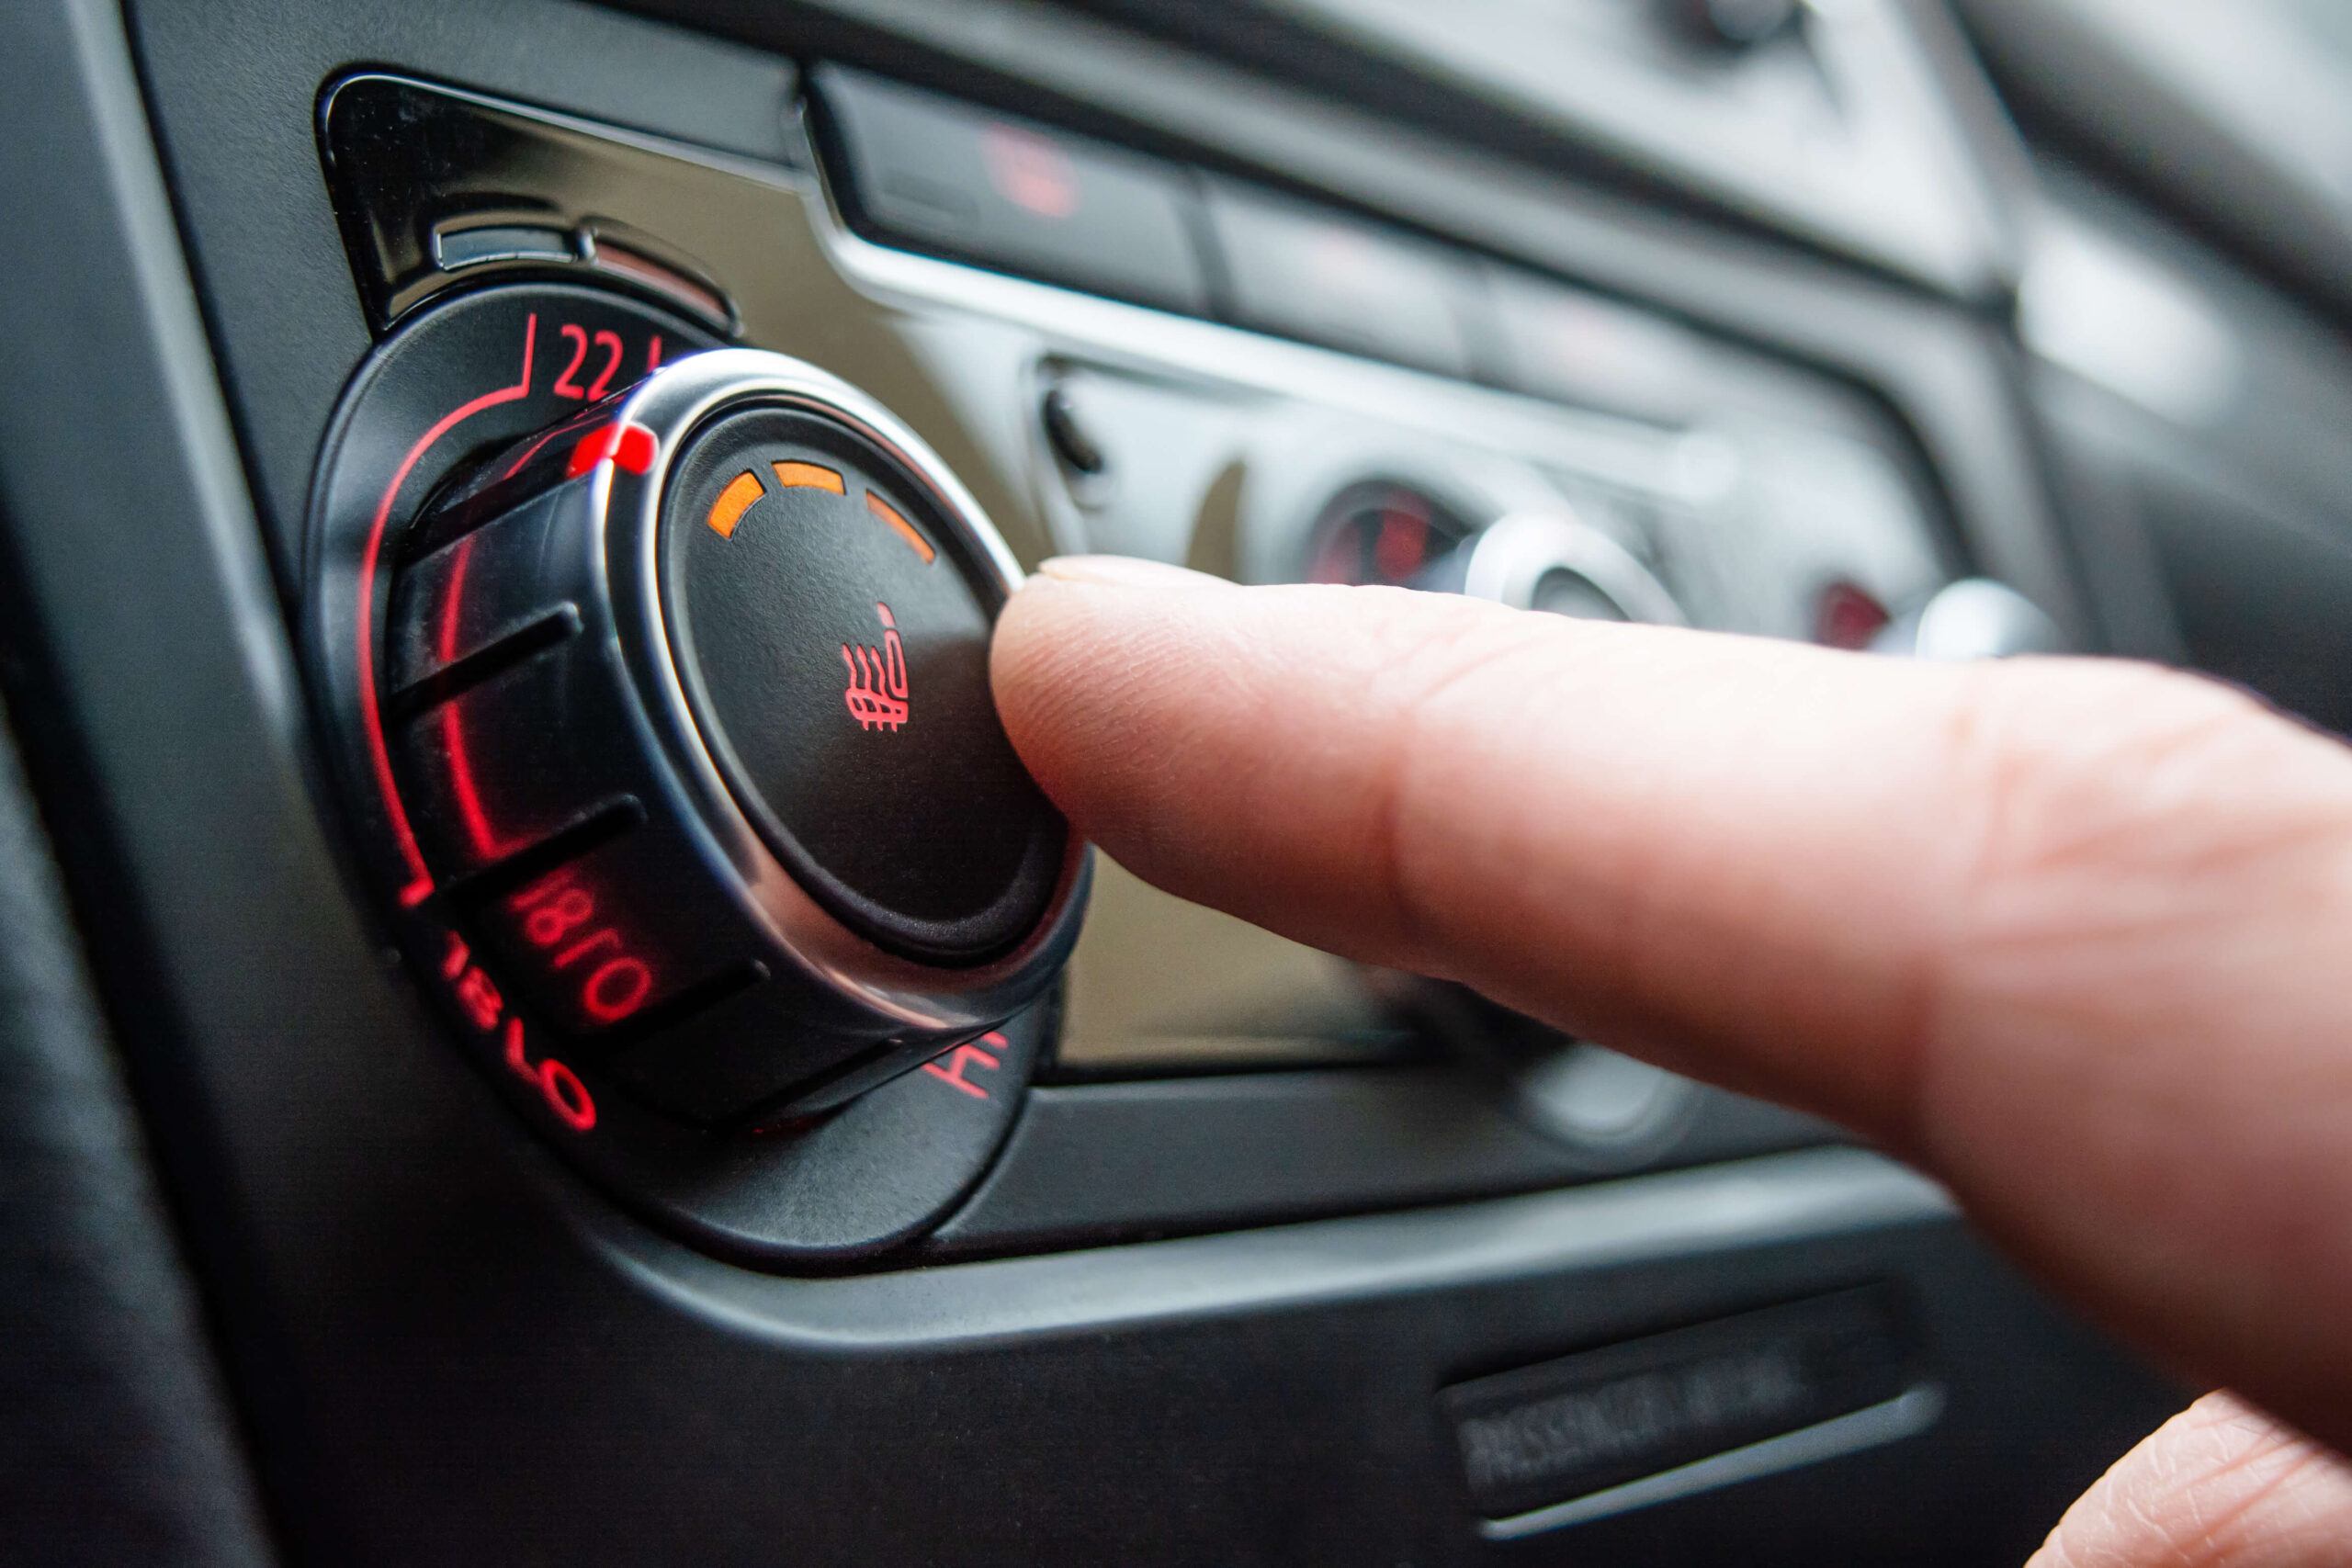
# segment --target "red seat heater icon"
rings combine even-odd
[[[882,648],[842,643],[840,649],[849,674],[844,704],[862,729],[888,728],[895,732],[908,720],[910,713],[908,676],[901,642],[891,611],[886,603],[876,605],[884,631]]]

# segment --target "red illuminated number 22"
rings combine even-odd
[[[560,334],[573,345],[571,358],[550,388],[554,395],[573,400],[596,400],[605,396],[621,365],[625,349],[618,333],[607,329],[594,333],[593,343],[605,355],[604,365],[593,382],[583,389],[574,378],[588,355],[592,341],[585,328],[566,322],[560,327]]]

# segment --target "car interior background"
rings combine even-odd
[[[0,410],[0,1464],[8,1556],[46,1562],[2018,1563],[2085,1485],[2188,1397],[1996,1258],[1932,1182],[1813,1119],[1687,1081],[1417,976],[1364,969],[1159,892],[1076,841],[1012,756],[986,698],[986,630],[1020,573],[1053,554],[1118,552],[1254,582],[1375,583],[1911,657],[2109,653],[2210,671],[2331,730],[2352,729],[2352,15],[2327,0],[15,0],[0,21],[0,348],[17,380]]]

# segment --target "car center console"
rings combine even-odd
[[[144,510],[18,479],[27,450],[119,477],[144,404],[108,404],[45,324],[12,327],[66,389],[6,431],[10,515],[80,518],[80,535],[17,528],[28,670],[11,688],[48,816],[71,791],[95,804],[59,837],[81,926],[125,933],[93,955],[220,1341],[236,1422],[288,1553],[338,1561],[1375,1561],[1979,1562],[2017,1555],[2177,1395],[1993,1262],[1931,1184],[1815,1122],[1674,1077],[1417,977],[1361,969],[1157,892],[1080,844],[1012,756],[986,694],[987,633],[1023,571],[1053,553],[1111,550],[1258,582],[1382,583],[1566,613],[1932,655],[2102,644],[2104,621],[2053,528],[2007,328],[2000,189],[1934,86],[1951,62],[1877,5],[1747,22],[1720,6],[1625,27],[1587,6],[1626,63],[1524,113],[1530,140],[1438,125],[1461,82],[1510,74],[1500,6],[1447,51],[1406,7],[1303,6],[1265,25],[1022,6],[726,8],[651,18],[543,0],[389,10],[135,0],[126,27],[59,25],[57,93],[140,228],[39,254],[61,293],[144,300],[109,376],[154,362]],[[1741,138],[1814,123],[1871,61],[1911,85],[1809,132],[1836,169],[1743,175]],[[1327,96],[1334,73],[1385,82],[1399,52],[1445,68],[1391,116]],[[1713,105],[1636,176],[1641,104]],[[1286,83],[1264,74],[1263,41],[1301,34],[1346,46]],[[1573,132],[1615,150],[1565,174],[1542,150]],[[1917,209],[1849,200],[1860,170]]]

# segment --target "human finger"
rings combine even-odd
[[[2337,1328],[2352,1306],[2352,1178],[2340,1156],[2352,1125],[2352,993],[2336,982],[2352,922],[2352,764],[2344,750],[2212,683],[2116,662],[2041,660],[1966,667],[1868,659],[1752,639],[1517,614],[1449,596],[1330,588],[1241,589],[1083,562],[1050,568],[1007,609],[994,662],[1006,728],[1044,786],[1122,863],[1166,887],[1340,953],[1464,982],[1586,1036],[1838,1117],[1942,1176],[1988,1230],[2128,1333],[2338,1442],[2352,1438],[2352,1368]]]
[[[2352,1553],[2352,1470],[2336,1455],[2223,1392],[2202,1399],[2133,1449],[2074,1505],[2026,1568],[2339,1568]]]

